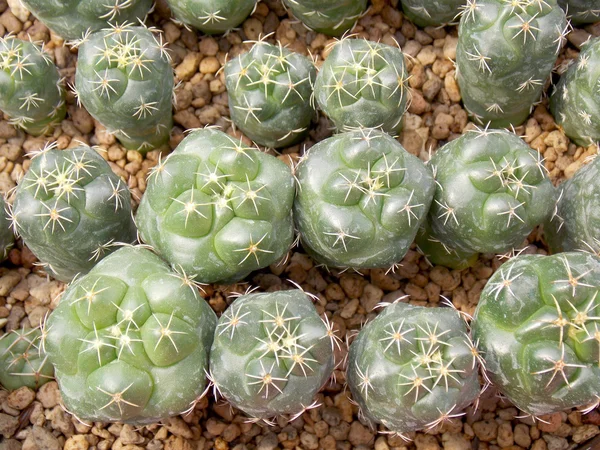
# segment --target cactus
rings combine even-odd
[[[83,146],[63,151],[46,148],[34,157],[28,171],[18,185],[11,215],[14,230],[22,236],[24,242],[45,266],[52,276],[62,281],[70,281],[75,275],[87,273],[101,258],[113,251],[117,242],[131,243],[136,240],[136,232],[131,213],[131,202],[128,187],[111,169],[104,159],[89,147]]]
[[[346,131],[358,127],[369,127],[380,128],[392,134],[398,132],[402,125],[402,118],[406,110],[410,94],[403,53],[397,48],[363,39],[343,39],[334,45],[318,74],[315,85],[315,95],[319,105],[338,130]]]
[[[128,22],[136,23],[143,20],[152,7],[153,0],[21,0],[31,13],[55,33],[65,39],[73,40],[82,38],[86,33],[100,30],[110,24],[120,24]]]
[[[531,255],[515,257],[506,263],[490,278],[481,295],[472,324],[474,340],[478,341],[491,381],[513,404],[528,414],[538,416],[589,404],[600,397],[600,333],[598,312],[600,308],[600,259],[593,255],[573,252],[551,256]]]
[[[456,56],[457,78],[465,108],[474,119],[481,124],[490,123],[495,129],[521,125],[529,115],[533,104],[539,100],[545,83],[550,74],[568,31],[565,14],[558,6],[555,0],[520,0],[516,1],[494,0],[469,0],[463,11],[459,27],[459,36]]]
[[[432,232],[431,227],[427,221],[418,231],[415,241],[417,246],[417,250],[424,256],[429,264],[433,266],[438,265],[444,266],[456,270],[462,270],[473,266],[478,261],[479,253],[475,252],[469,252],[455,249],[450,247],[444,243]]]
[[[0,383],[6,390],[15,390],[21,387],[26,386],[34,390],[54,378],[54,370],[44,349],[41,329],[37,328],[19,329],[8,332],[0,337]]]
[[[293,226],[291,212],[294,195],[294,182],[290,169],[275,157],[247,147],[240,140],[236,140],[216,129],[207,128],[191,132],[166,159],[158,164],[149,176],[147,188],[138,210],[137,223],[143,240],[154,247],[159,254],[172,264],[179,266],[205,283],[230,282],[240,280],[254,270],[268,266],[285,255],[293,241]]]
[[[299,290],[288,290],[269,293],[255,293],[239,297],[220,318],[216,329],[210,356],[211,377],[218,392],[234,406],[256,419],[267,420],[272,417],[287,414],[300,414],[312,405],[316,394],[332,373],[334,368],[333,348],[336,342],[331,330],[318,315],[314,306],[306,294]]]
[[[293,15],[309,28],[321,33],[332,36],[340,36],[353,27],[366,9],[367,5],[367,0],[338,0],[332,2],[317,0],[283,0],[284,6],[290,9]]]
[[[434,26],[438,26],[450,23],[458,16],[464,3],[462,0],[401,0],[404,13],[412,22],[421,27]]]
[[[175,18],[184,24],[194,27],[206,34],[213,34],[224,33],[241,24],[252,13],[256,6],[258,0],[166,0]]]
[[[539,153],[528,146],[517,136],[510,132],[497,130],[493,131],[477,129],[472,130],[447,144],[435,153],[430,162],[437,186],[429,217],[433,234],[448,247],[465,252],[503,253],[522,243],[535,226],[546,220],[551,214],[555,198],[554,189],[549,179]]]
[[[558,4],[563,8],[568,15],[572,23],[576,25],[591,23],[600,21],[600,6],[596,0],[558,0]]]
[[[280,45],[275,46],[259,40],[249,51],[228,62],[225,66],[225,74],[231,118],[238,127],[257,144],[272,148],[287,147],[301,140],[305,136],[315,111],[313,104],[313,86],[316,75],[316,70],[311,60],[297,53],[291,52]]]
[[[11,228],[10,211],[10,205],[7,204],[4,197],[0,197],[0,262],[7,258],[10,251],[14,244],[15,238]]]
[[[600,38],[595,38],[588,41],[583,47],[577,61],[562,75],[558,84],[550,99],[550,109],[559,126],[561,126],[567,136],[577,144],[583,146],[588,146],[600,141]]]
[[[96,32],[80,42],[76,75],[76,95],[91,115],[117,137],[125,147],[143,152],[162,146],[168,142],[172,124],[172,97],[174,85],[174,78],[169,56],[165,43],[147,28],[124,25]]]
[[[463,415],[461,411],[478,397],[480,390],[478,375],[478,361],[480,357],[467,333],[466,325],[458,312],[450,308],[431,308],[419,307],[398,302],[385,307],[379,315],[362,329],[350,347],[347,377],[348,384],[364,418],[370,422],[385,425],[391,432],[402,434],[427,428],[432,430],[452,418]]]
[[[10,123],[19,127],[33,135],[41,135],[51,133],[56,125],[60,124],[66,113],[65,93],[60,75],[50,56],[41,48],[31,42],[18,39],[10,36],[0,38],[0,65],[2,76],[0,80],[0,109],[11,118]]]
[[[205,389],[208,355],[216,324],[216,315],[200,296],[192,280],[181,272],[174,272],[157,256],[142,247],[123,247],[102,260],[86,275],[76,280],[65,292],[58,306],[47,321],[46,349],[55,369],[63,401],[67,409],[82,420],[120,422],[136,424],[153,423],[186,410]]]
[[[371,268],[386,267],[401,260],[408,250],[420,226],[425,219],[435,188],[431,174],[420,160],[407,152],[395,139],[383,132],[370,128],[336,135],[315,145],[297,168],[296,174],[299,184],[294,210],[296,222],[303,246],[316,260],[334,267]]]

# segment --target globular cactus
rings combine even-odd
[[[0,197],[0,261],[6,259],[10,250],[14,244],[15,238],[12,230],[10,216],[11,212],[10,205],[7,204],[4,197]]]
[[[216,316],[208,304],[201,298],[195,285],[184,273],[173,272],[160,258],[142,247],[124,247],[102,260],[93,270],[70,285],[62,297],[58,306],[47,321],[46,349],[54,366],[64,404],[69,411],[82,420],[120,422],[136,424],[153,423],[185,411],[201,394],[205,387],[208,368],[208,355],[216,323]]]
[[[120,24],[128,22],[134,23],[143,20],[152,7],[153,0],[21,0],[31,13],[55,33],[65,39],[73,40],[82,38],[86,33],[97,31],[108,26],[108,24]]]
[[[143,241],[153,246],[157,252],[173,265],[180,266],[199,281],[209,283],[238,281],[254,270],[265,267],[281,259],[287,252],[293,241],[293,225],[291,213],[295,189],[291,170],[282,162],[270,155],[245,146],[241,140],[237,140],[216,129],[206,128],[191,132],[168,157],[159,163],[152,172],[138,211],[137,222]]]
[[[46,148],[34,157],[28,171],[18,185],[11,215],[14,230],[22,237],[24,242],[45,266],[47,271],[55,278],[67,282],[77,275],[86,273],[102,258],[113,251],[116,243],[133,243],[136,239],[136,229],[132,218],[130,194],[127,185],[114,173],[104,159],[94,150],[85,146],[62,151]]]
[[[315,115],[313,87],[316,76],[316,70],[311,60],[300,54],[289,51],[281,46],[275,46],[259,40],[249,51],[228,62],[225,66],[225,75],[229,101],[230,114],[233,121],[245,134],[257,144],[272,148],[287,147],[301,140],[307,133],[311,120]]]
[[[558,84],[550,99],[550,109],[558,125],[562,127],[566,135],[577,144],[583,146],[588,146],[600,141],[600,38],[595,38],[590,40],[584,45],[578,58],[570,68],[562,75]]]
[[[273,417],[285,414],[300,414],[312,405],[316,394],[332,374],[334,367],[333,353],[336,336],[318,315],[310,299],[300,289],[267,293],[246,294],[238,298],[219,319],[210,355],[211,377],[215,388],[230,403],[255,419],[268,420]]]
[[[459,28],[459,36],[456,56],[457,78],[465,108],[480,125],[490,123],[493,128],[505,128],[511,125],[518,126],[526,120],[534,103],[540,100],[544,84],[549,77],[568,30],[566,16],[557,4],[557,0],[524,0],[516,1],[494,0],[470,0],[464,8]]]
[[[474,266],[479,257],[479,253],[475,252],[465,251],[453,248],[444,243],[432,232],[431,227],[428,222],[426,222],[419,230],[415,239],[418,251],[426,258],[427,262],[433,266],[438,265],[444,266],[456,270],[461,270]]]
[[[317,0],[283,0],[284,5],[289,8],[293,15],[305,25],[309,28],[321,33],[332,36],[340,36],[353,27],[366,9],[367,5],[367,0],[338,0],[332,2]]]
[[[15,390],[23,386],[36,390],[41,386],[54,378],[54,370],[43,345],[45,336],[39,327],[35,328],[13,330],[0,337],[0,383],[6,390]]]
[[[346,131],[350,129],[368,127],[379,128],[393,134],[401,130],[402,118],[406,110],[410,94],[404,56],[400,49],[387,45],[362,39],[353,39],[345,38],[335,44],[319,71],[315,85],[315,95],[320,107],[332,121],[338,130]]]
[[[206,34],[211,34],[224,33],[239,25],[252,13],[256,6],[258,0],[167,0],[168,5],[172,11],[175,18],[184,24],[194,27]]]
[[[18,126],[30,134],[37,135],[50,134],[66,115],[65,92],[60,74],[50,57],[44,50],[33,43],[9,36],[0,39],[0,109],[8,115],[12,124]]]
[[[335,267],[370,268],[386,267],[401,260],[408,250],[420,226],[426,218],[435,188],[431,174],[420,160],[406,151],[395,139],[383,132],[371,129],[338,134],[315,145],[297,168],[296,174],[299,185],[294,208],[294,215],[303,246],[317,261]]]
[[[558,4],[565,10],[573,24],[577,25],[590,23],[594,23],[600,21],[600,6],[596,0],[558,0]]]
[[[472,324],[474,338],[479,344],[491,382],[516,406],[526,413],[537,416],[586,405],[600,399],[600,333],[598,313],[600,309],[600,259],[593,255],[573,252],[550,256],[531,255],[515,257],[503,265],[489,280],[481,295]]]
[[[479,355],[467,332],[466,325],[458,312],[450,308],[425,308],[398,302],[385,307],[381,313],[363,328],[351,345],[348,362],[347,380],[354,399],[358,404],[363,417],[372,423],[382,424],[394,433],[402,434],[423,429],[433,429],[454,417],[464,415],[460,412],[475,400],[480,392],[478,373]]]
[[[549,179],[539,153],[533,150],[512,132],[496,130],[492,131],[478,129],[471,130],[457,139],[450,142],[436,152],[429,163],[435,177],[437,187],[428,219],[434,235],[448,247],[465,252],[504,253],[521,244],[535,226],[546,220],[551,214],[555,199],[554,189]]]
[[[79,45],[78,61],[76,75],[76,95],[88,112],[118,138],[125,147],[143,152],[162,146],[168,142],[172,126],[172,97],[174,86],[174,78],[169,56],[165,43],[147,28],[123,25],[99,31],[88,36]]]
[[[462,0],[401,0],[403,10],[408,19],[420,27],[437,26],[447,24],[454,21],[459,14],[464,3]]]

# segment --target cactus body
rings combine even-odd
[[[464,3],[462,0],[401,0],[403,10],[406,15],[412,22],[421,27],[434,26],[438,26],[452,22],[456,19]]]
[[[572,23],[577,25],[597,22],[600,21],[600,6],[596,0],[558,0],[559,5],[566,11]]]
[[[206,34],[224,33],[241,24],[252,12],[256,5],[257,0],[166,0],[176,19],[187,25],[194,27]]]
[[[451,247],[444,243],[432,232],[431,227],[427,221],[419,230],[415,240],[417,248],[423,255],[431,265],[441,265],[456,270],[462,270],[473,266],[478,261],[479,253],[459,250]]]
[[[3,197],[0,197],[0,261],[6,259],[11,248],[13,247],[15,239],[13,232],[11,228],[10,213],[10,206],[6,202]]]
[[[340,36],[353,27],[365,10],[367,6],[367,0],[337,0],[332,2],[317,0],[284,0],[284,5],[289,8],[294,16],[308,27],[318,32],[333,36]]]

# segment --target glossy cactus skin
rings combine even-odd
[[[465,6],[459,27],[459,36],[456,58],[458,81],[465,108],[476,121],[484,125],[489,122],[493,128],[507,128],[511,125],[518,126],[526,120],[534,103],[540,99],[545,81],[549,77],[567,32],[566,16],[554,0],[541,1],[531,0],[512,2],[501,0],[472,0]]]
[[[568,70],[562,76],[551,97],[550,104],[551,111],[558,125],[562,127],[566,135],[577,144],[583,146],[588,146],[600,141],[600,38],[594,38],[584,45],[578,58]]]
[[[110,24],[136,23],[140,20],[143,20],[152,7],[152,0],[54,0],[21,0],[31,13],[55,33],[65,39],[73,40],[82,38],[89,31],[94,32],[106,27]]]
[[[363,39],[341,39],[332,49],[319,71],[315,85],[315,95],[320,107],[332,121],[338,130],[347,131],[351,129],[367,127],[380,128],[387,132],[394,134],[400,130],[410,94],[403,53],[397,48]]]
[[[184,274],[174,272],[157,256],[148,250],[138,247],[124,247],[102,260],[92,271],[69,286],[47,322],[46,348],[56,372],[56,376],[66,408],[82,420],[121,422],[136,424],[152,423],[184,411],[204,391],[209,351],[216,323],[216,315],[200,296],[196,287]]]
[[[465,4],[462,0],[401,0],[403,10],[406,15],[412,22],[421,27],[433,26],[437,26],[453,22],[461,11],[461,7]]]
[[[187,25],[194,27],[206,34],[213,34],[224,33],[241,24],[252,12],[256,6],[257,0],[166,0],[176,19]]]
[[[480,391],[478,376],[478,357],[467,332],[465,323],[457,311],[447,308],[430,308],[418,307],[399,302],[388,306],[371,322],[365,325],[350,347],[347,378],[353,397],[359,405],[363,416],[373,423],[384,424],[390,431],[402,434],[427,428],[432,429],[452,417],[456,417],[466,407],[476,399]]]
[[[417,250],[422,254],[431,265],[441,265],[456,270],[461,270],[474,266],[478,259],[480,253],[458,250],[451,247],[441,241],[432,231],[430,226],[427,221],[418,231],[415,241],[417,246]]]
[[[594,23],[600,21],[600,6],[596,0],[558,0],[559,5],[567,12],[569,17],[573,24],[579,25],[580,24]]]
[[[318,315],[310,299],[300,289],[267,293],[250,294],[239,297],[221,317],[216,329],[210,357],[211,374],[216,388],[232,405],[257,419],[265,419],[284,414],[297,414],[308,408],[313,402],[316,394],[328,379],[334,369],[333,342],[330,330]]]
[[[555,193],[539,154],[524,143],[518,136],[506,131],[472,130],[438,150],[429,162],[436,179],[436,192],[429,215],[429,221],[433,232],[447,247],[466,252],[497,253],[507,252],[522,243],[535,226],[545,221],[551,214],[555,199]]]
[[[158,165],[149,177],[147,189],[138,210],[137,223],[143,240],[154,247],[161,256],[171,263],[196,276],[198,281],[209,283],[238,281],[253,271],[267,266],[283,257],[293,241],[293,226],[291,212],[294,195],[294,182],[290,168],[274,157],[247,147],[241,142],[215,129],[207,128],[191,132],[170,155]]]
[[[365,10],[367,6],[367,0],[337,0],[333,2],[317,0],[283,0],[284,5],[289,8],[293,15],[305,25],[309,28],[321,33],[332,36],[340,36],[353,27]]]
[[[550,256],[531,255],[515,257],[503,265],[489,280],[481,295],[472,324],[474,338],[479,344],[491,381],[513,404],[528,414],[538,416],[589,404],[600,398],[600,332],[598,314],[600,303],[600,261],[596,256],[580,252],[574,252]]]
[[[62,121],[66,113],[65,93],[59,72],[49,56],[39,47],[32,43],[9,36],[0,39],[0,109],[11,118],[11,123],[36,136],[50,133]]]
[[[86,273],[102,258],[115,249],[113,244],[118,242],[131,243],[136,240],[136,232],[131,213],[131,201],[128,187],[111,169],[104,159],[91,148],[83,146],[64,151],[48,149],[35,156],[28,171],[18,185],[11,213],[14,228],[22,237],[24,242],[45,266],[48,272],[57,279],[68,282],[76,275]]]
[[[305,136],[315,112],[313,105],[313,87],[316,76],[316,70],[311,60],[300,54],[289,51],[280,45],[276,46],[260,41],[254,45],[250,51],[241,55],[225,64],[225,75],[229,101],[229,107],[232,120],[245,134],[257,144],[273,148],[287,147],[299,141]]]
[[[34,390],[54,378],[54,369],[49,360],[42,344],[42,333],[39,328],[13,330],[0,337],[0,383],[6,390],[16,390],[24,385]]]
[[[431,174],[420,160],[407,152],[395,139],[381,131],[371,129],[338,134],[315,145],[299,165],[296,172],[299,186],[294,208],[294,215],[303,246],[316,260],[333,267],[371,268],[386,267],[401,260],[408,250],[429,209],[435,188]]]
[[[10,211],[10,207],[5,201],[4,197],[0,197],[0,261],[6,259],[10,250],[14,244],[15,238],[11,228]]]
[[[76,91],[78,98],[90,114],[116,136],[125,147],[143,152],[159,147],[167,143],[172,127],[172,97],[174,78],[167,49],[161,38],[156,37],[151,31],[143,27],[121,26],[96,32],[89,36],[79,47],[78,62],[76,74]]]

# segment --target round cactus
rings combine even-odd
[[[600,21],[600,6],[596,0],[558,0],[558,4],[563,8],[568,15],[572,23],[577,25],[590,23],[594,23]]]
[[[320,107],[333,122],[336,128],[343,131],[359,127],[368,127],[379,128],[393,134],[400,130],[410,94],[403,53],[397,48],[363,39],[343,39],[334,45],[318,73],[315,85],[315,95]]]
[[[181,266],[185,271],[196,276],[198,281],[209,283],[238,281],[254,270],[268,266],[285,255],[293,241],[293,225],[291,213],[294,195],[294,181],[290,169],[275,157],[247,147],[217,129],[205,128],[190,133],[169,157],[157,165],[149,177],[147,189],[138,210],[137,223],[143,240],[154,247],[158,253],[173,265]]]
[[[0,197],[0,261],[6,259],[10,250],[14,244],[15,238],[11,228],[11,224],[10,215],[11,214],[10,205],[7,204],[4,197]]]
[[[434,265],[441,265],[456,270],[461,270],[474,266],[479,257],[479,253],[459,250],[450,247],[444,243],[437,237],[433,233],[427,221],[419,230],[416,237],[415,242],[417,246],[417,250],[424,256],[429,264]]]
[[[224,33],[241,24],[253,11],[257,4],[257,0],[166,0],[176,19],[187,25],[194,27],[206,34],[217,34]]]
[[[69,281],[78,274],[85,274],[104,256],[114,250],[114,244],[119,242],[130,243],[136,241],[136,230],[131,214],[131,201],[128,187],[111,169],[104,159],[91,148],[84,146],[62,151],[47,148],[34,157],[28,171],[18,185],[11,215],[14,230],[22,236],[24,242],[45,266],[52,276],[62,281]]]
[[[587,42],[583,47],[578,59],[562,76],[550,100],[550,109],[556,121],[563,129],[566,135],[578,145],[588,146],[600,141],[600,36]]]
[[[318,315],[313,304],[304,292],[296,290],[251,294],[239,297],[220,318],[216,329],[210,356],[211,376],[216,389],[234,406],[256,419],[265,419],[284,414],[299,414],[312,405],[316,394],[332,374],[334,367],[333,346],[335,342],[332,332]]]
[[[21,128],[30,134],[37,135],[49,134],[65,117],[66,111],[65,94],[59,72],[49,56],[43,49],[32,43],[9,36],[0,39],[0,71],[3,75],[0,79],[0,109],[11,118],[10,123]]]
[[[313,86],[316,75],[316,70],[311,60],[302,55],[289,51],[280,45],[276,46],[260,41],[253,46],[251,50],[228,62],[225,66],[225,75],[229,101],[229,107],[232,120],[247,136],[259,145],[275,148],[287,147],[301,140],[305,136],[315,111],[313,104]]]
[[[455,20],[460,13],[461,8],[464,4],[463,0],[401,0],[403,10],[407,17],[414,23],[421,27],[436,26],[447,24]]]
[[[600,397],[600,333],[598,312],[600,308],[600,259],[587,253],[565,253],[553,256],[528,255],[515,257],[503,265],[489,280],[481,295],[472,325],[474,339],[479,343],[491,381],[513,404],[528,414],[538,416],[589,404]]]
[[[529,115],[533,104],[540,99],[544,85],[551,72],[568,30],[565,14],[557,5],[557,0],[530,0],[516,1],[494,0],[472,0],[464,7],[459,29],[459,36],[456,56],[457,78],[465,107],[472,117],[481,124],[490,123],[492,127],[502,128],[521,125]]]
[[[91,271],[68,287],[58,306],[47,321],[46,349],[54,367],[64,403],[68,410],[83,420],[121,422],[137,424],[151,423],[182,412],[203,392],[206,382],[205,375],[208,365],[208,355],[216,323],[216,316],[208,304],[199,296],[197,288],[185,274],[173,272],[160,258],[148,250],[138,247],[124,247],[104,259]]]
[[[397,141],[387,134],[377,130],[370,129],[339,134],[314,145],[298,167],[296,174],[299,184],[298,192],[294,207],[296,223],[304,248],[319,261],[334,267],[372,268],[386,267],[401,260],[408,250],[429,209],[435,188],[431,174],[420,160],[407,152]]]
[[[430,308],[418,307],[399,302],[388,306],[371,322],[364,327],[350,347],[347,377],[348,384],[363,416],[369,421],[386,426],[390,431],[402,434],[427,428],[432,429],[453,417],[463,415],[459,412],[473,402],[481,392],[478,377],[478,354],[467,332],[466,325],[457,311],[450,308]]]
[[[174,78],[166,45],[147,28],[125,25],[96,32],[83,40],[79,47],[78,60],[76,75],[76,95],[88,112],[118,138],[125,147],[143,152],[162,146],[168,142],[172,126],[172,96],[174,84]]]
[[[538,152],[531,149],[518,136],[506,131],[473,130],[450,142],[436,152],[430,162],[437,184],[434,200],[428,217],[434,235],[447,246],[464,252],[501,253],[508,251],[521,244],[534,227],[547,219],[551,214],[555,198],[554,190]]]
[[[340,36],[353,27],[367,7],[367,0],[337,0],[333,2],[318,0],[283,0],[284,5],[289,8],[293,15],[305,25],[309,28],[321,33],[332,36]]]

